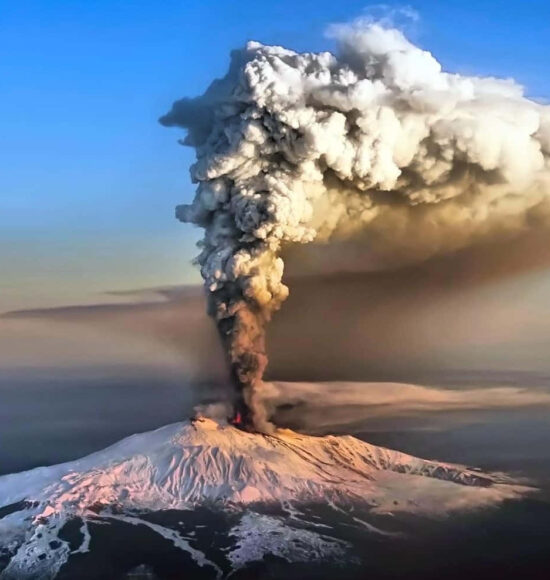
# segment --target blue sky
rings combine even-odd
[[[365,1],[280,0],[276,2],[203,0],[132,1],[100,0],[0,1],[0,118],[0,248],[0,309],[99,301],[103,291],[199,280],[189,263],[198,233],[173,219],[173,206],[191,199],[194,190],[186,172],[193,153],[177,145],[178,131],[162,128],[156,120],[176,98],[201,92],[213,78],[225,73],[229,51],[252,38],[301,50],[318,50],[332,47],[322,34],[327,24],[355,19],[369,6]],[[424,0],[409,4],[420,14],[420,20],[411,30],[412,39],[434,53],[448,71],[515,77],[533,97],[549,98],[550,4],[546,1],[513,2],[506,0],[449,2]],[[389,7],[404,3],[386,2]]]

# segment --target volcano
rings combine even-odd
[[[335,533],[319,513],[327,510],[368,534],[390,536],[399,532],[379,526],[384,516],[405,514],[436,518],[452,512],[482,508],[524,495],[530,488],[515,483],[504,475],[484,473],[464,466],[420,459],[400,452],[371,445],[349,436],[314,437],[280,429],[269,435],[244,431],[229,423],[200,418],[193,421],[172,424],[150,432],[133,435],[101,451],[75,461],[0,477],[0,562],[3,567],[2,578],[111,577],[102,571],[102,551],[110,550],[116,541],[107,539],[124,527],[153,541],[152,537],[184,555],[204,577],[223,577],[270,555],[289,561],[320,560],[351,561],[349,542]],[[204,533],[215,528],[220,533],[204,547]],[[220,518],[214,527],[208,518]],[[94,557],[94,566],[83,565]]]

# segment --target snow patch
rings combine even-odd
[[[347,543],[309,530],[292,528],[285,525],[281,519],[248,511],[242,518],[239,524],[232,529],[230,534],[237,539],[237,547],[228,553],[228,557],[235,569],[241,568],[250,562],[260,561],[268,554],[283,558],[289,562],[304,562],[325,559],[333,559],[337,560],[344,557],[349,547]]]

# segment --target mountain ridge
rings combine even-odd
[[[9,561],[2,578],[55,577],[61,566],[73,555],[89,551],[91,537],[88,524],[120,522],[148,527],[204,565],[204,555],[176,530],[150,523],[144,514],[172,510],[191,510],[202,505],[243,513],[241,521],[231,533],[239,539],[238,550],[244,545],[251,547],[238,561],[245,562],[248,554],[258,554],[257,543],[248,541],[255,527],[262,526],[277,536],[279,549],[290,554],[285,540],[298,534],[302,542],[325,546],[327,553],[341,553],[342,545],[311,530],[291,530],[284,525],[286,520],[259,513],[257,506],[276,504],[292,519],[301,504],[315,503],[353,514],[355,504],[361,504],[371,514],[390,514],[401,512],[438,517],[454,511],[478,509],[520,497],[532,489],[518,484],[501,474],[486,474],[464,466],[416,458],[407,454],[369,444],[350,436],[315,437],[281,429],[270,435],[243,431],[223,421],[199,418],[192,421],[171,424],[153,431],[130,436],[107,448],[75,461],[0,477],[0,546],[7,546],[0,555]],[[79,520],[83,540],[76,549],[61,534],[67,522]],[[387,533],[366,521],[353,517],[371,533]],[[275,544],[267,542],[262,549],[271,549]]]

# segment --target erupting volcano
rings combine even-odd
[[[243,35],[257,21],[276,31],[275,14],[294,17],[285,34],[317,27],[319,7],[341,12],[341,5],[310,6],[216,2],[145,3],[74,3],[68,16],[44,2],[1,23],[25,66],[61,61],[76,70],[72,109],[57,105],[67,71],[38,72],[44,115],[43,132],[59,124],[55,148],[81,140],[66,128],[85,130],[102,115],[109,120],[80,147],[53,172],[39,145],[13,165],[8,202],[25,217],[22,236],[8,223],[8,274],[19,281],[27,309],[2,315],[1,351],[8,347],[0,388],[0,550],[1,580],[272,579],[296,580],[373,579],[549,578],[550,513],[542,458],[548,458],[550,392],[545,351],[550,332],[546,323],[548,278],[518,283],[517,272],[539,274],[550,262],[550,105],[530,99],[514,80],[447,73],[431,53],[415,45],[397,28],[367,19],[329,27],[330,52],[300,52],[253,41],[232,52],[228,72],[196,97],[177,100],[159,123],[186,132],[182,144],[194,149],[190,174],[195,196],[176,208],[176,219],[202,228],[197,258],[207,302],[197,286],[164,286],[166,259],[149,269],[126,267],[134,256],[170,254],[172,233],[158,230],[148,212],[164,203],[156,197],[144,202],[134,186],[156,176],[158,159],[148,157],[115,204],[104,200],[127,175],[128,154],[117,175],[106,143],[116,131],[112,152],[143,133],[123,96],[139,94],[133,105],[142,107],[158,98],[158,85],[140,93],[142,78],[156,78],[166,50],[192,51],[187,87],[193,87],[209,62],[202,51]],[[67,186],[49,204],[52,220],[28,219],[27,210],[58,184],[80,182],[95,151],[89,172],[99,176],[74,196],[82,206],[70,205]],[[5,110],[29,110],[30,92],[14,83]],[[35,58],[43,42],[25,43],[38,29],[47,31],[51,54]],[[469,7],[449,10],[458,41],[465,37],[457,15],[473,20]],[[89,92],[93,81],[110,77],[115,93]],[[54,262],[33,268],[44,252],[38,239],[57,252]],[[77,118],[86,109],[85,124],[49,117],[58,109]],[[110,279],[116,298],[91,301]],[[49,176],[41,184],[17,182],[24,173]],[[89,75],[88,49],[99,56],[97,77]],[[494,43],[477,32],[469,51]],[[62,306],[73,294],[86,296],[83,306]],[[71,221],[86,214],[96,220],[76,229]],[[269,324],[290,293],[294,294],[275,325]],[[120,290],[130,280],[155,288]],[[197,43],[197,18],[206,27],[203,43]],[[56,58],[73,44],[78,50],[67,59]],[[94,246],[90,232],[110,234]],[[72,25],[82,16],[82,43]],[[12,124],[15,133],[27,116],[19,113]],[[273,345],[268,375],[267,329]],[[168,63],[162,71],[170,76],[179,63]],[[105,66],[105,54],[113,52],[113,66]],[[103,20],[113,4],[113,24]],[[50,295],[53,304],[33,307]],[[135,223],[149,225],[139,236]],[[444,28],[437,38],[451,42]],[[129,246],[111,256],[116,244]],[[124,212],[125,230],[116,212]]]

